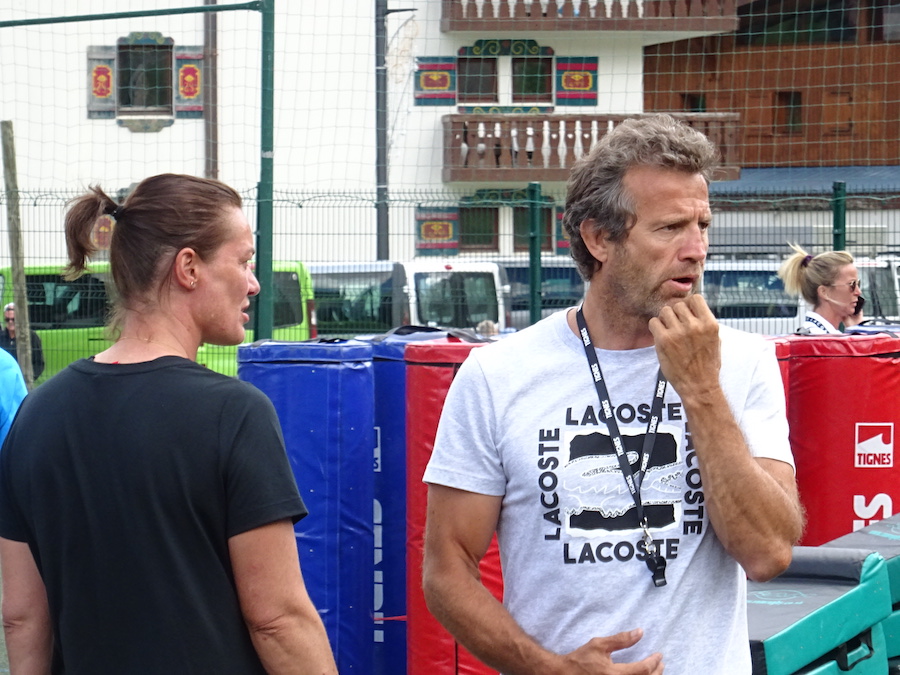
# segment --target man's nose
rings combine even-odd
[[[699,224],[695,223],[685,229],[685,235],[680,250],[681,258],[685,260],[691,260],[702,262],[706,259],[709,244],[707,232],[706,228],[701,228]]]

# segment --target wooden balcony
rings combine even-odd
[[[712,34],[735,31],[739,25],[735,0],[442,0],[442,32],[473,31],[484,33],[496,33],[502,31],[600,31],[685,32],[701,34]]]
[[[565,182],[575,161],[589,150],[595,142],[622,120],[642,115],[514,114],[452,114],[443,116],[444,159],[442,176],[443,182]],[[706,134],[718,147],[722,158],[721,165],[714,178],[718,180],[737,180],[740,175],[740,115],[736,113],[670,113],[675,117]]]

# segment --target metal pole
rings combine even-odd
[[[2,152],[9,232],[9,239],[12,267],[12,275],[14,298],[16,310],[17,348],[17,358],[28,389],[32,389],[34,379],[32,361],[31,333],[27,297],[26,279],[24,269],[24,247],[22,238],[14,138],[12,121],[1,121],[0,126],[0,137],[2,137]]]
[[[387,42],[386,31],[386,19],[389,14],[400,12],[415,11],[415,9],[387,9],[387,0],[375,0],[375,81],[376,135],[376,256],[378,260],[390,260],[389,225],[388,167],[388,93],[386,59]]]
[[[833,219],[833,250],[840,251],[845,250],[846,246],[846,186],[845,182],[839,181],[833,182],[833,197],[832,201]]]
[[[244,10],[260,10],[264,3],[260,1],[223,5],[212,7],[193,7],[150,10],[141,10],[61,17],[48,17],[31,19],[0,21],[0,28],[10,27],[40,25],[126,18],[136,18],[210,12]]]
[[[204,54],[203,81],[202,85],[204,105],[205,159],[205,177],[213,179],[218,179],[218,97],[217,58],[218,54],[217,41],[217,13],[211,12],[204,15]],[[204,6],[215,6],[218,0],[204,0]]]
[[[387,0],[376,0],[375,7],[375,85],[376,107],[376,254],[377,260],[388,260],[390,256],[389,236],[388,173],[387,103],[386,32]]]
[[[260,176],[257,193],[257,226],[256,271],[261,290],[257,300],[254,325],[255,339],[269,339],[273,336],[274,322],[273,274],[272,268],[273,252],[273,221],[274,79],[275,15],[275,0],[261,0],[262,29],[261,106]]]
[[[542,311],[541,279],[541,240],[542,230],[541,226],[542,214],[541,184],[537,182],[530,182],[527,188],[527,196],[529,212],[529,291],[530,325],[540,320]]]

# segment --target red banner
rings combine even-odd
[[[567,71],[562,74],[562,85],[565,90],[570,91],[590,91],[593,86],[593,74],[589,72]]]
[[[188,64],[180,67],[179,72],[179,92],[180,96],[186,99],[192,99],[197,97],[200,93],[201,79],[199,67],[193,64]]]
[[[443,221],[426,221],[421,224],[421,240],[430,242],[434,241],[449,240],[453,238],[453,222],[445,220]]]
[[[92,71],[92,95],[97,98],[109,98],[112,92],[112,69],[106,65],[96,65]]]

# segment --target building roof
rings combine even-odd
[[[740,180],[713,182],[710,187],[710,197],[723,197],[735,195],[764,194],[788,194],[831,193],[835,182],[844,181],[847,194],[875,193],[879,194],[900,192],[900,166],[836,166],[834,167],[798,167],[742,169]]]

